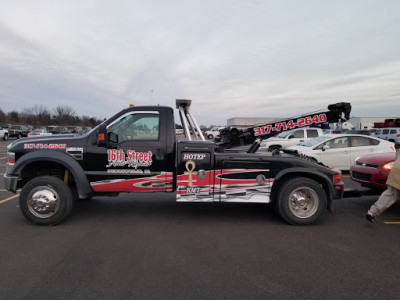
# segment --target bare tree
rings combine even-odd
[[[46,124],[50,124],[50,113],[46,107],[42,105],[36,105],[34,106],[29,108],[25,108],[23,112],[22,112],[20,116],[20,120],[27,124],[29,124],[35,126]]]
[[[65,106],[57,106],[54,110],[56,119],[58,124],[61,125],[65,125],[72,124],[76,122],[76,113],[71,107]]]
[[[5,123],[6,121],[6,117],[7,117],[6,115],[0,107],[0,121],[1,123]]]
[[[11,124],[16,124],[20,123],[20,115],[18,111],[14,110],[12,111],[7,114],[7,118],[8,122],[13,123]]]

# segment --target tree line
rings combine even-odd
[[[90,117],[85,115],[79,116],[76,113],[74,109],[68,106],[64,106],[60,105],[51,110],[42,105],[35,105],[28,108],[24,108],[21,113],[15,110],[5,113],[0,107],[0,123],[18,125],[30,125],[35,127],[52,125],[65,126],[69,125],[72,126],[87,126],[94,127],[101,123],[101,120],[95,117]]]

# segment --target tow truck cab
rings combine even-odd
[[[79,135],[66,135],[29,139],[21,139],[8,146],[7,171],[4,176],[6,189],[14,192],[21,187],[20,208],[26,219],[38,224],[53,225],[62,221],[71,211],[74,198],[84,199],[99,195],[113,195],[123,192],[153,192],[176,193],[177,202],[230,202],[263,203],[273,202],[279,214],[290,224],[309,224],[319,221],[332,206],[333,200],[342,197],[343,185],[338,172],[298,156],[277,151],[270,153],[249,153],[232,150],[217,152],[215,143],[205,140],[196,122],[189,112],[190,101],[178,101],[177,105],[187,139],[177,141],[175,133],[175,122],[172,108],[159,106],[138,106],[127,108],[103,123],[87,134]],[[190,133],[191,131],[199,139],[194,140]]]

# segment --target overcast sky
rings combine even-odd
[[[151,104],[173,106],[177,98],[193,99],[192,111],[201,125],[225,124],[227,119],[233,117],[287,117],[326,108],[328,104],[345,101],[353,105],[352,115],[362,117],[400,117],[400,2],[396,0],[341,0],[337,1],[305,0],[219,0],[183,1],[83,0],[75,1],[46,0],[0,0],[0,108],[6,112],[44,104],[50,109],[60,105],[69,105],[79,114],[102,118],[111,116],[132,103],[136,105]]]

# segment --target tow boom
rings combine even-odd
[[[328,110],[324,111],[315,112],[296,117],[292,117],[284,120],[276,121],[262,125],[256,126],[241,130],[236,128],[227,128],[221,131],[219,138],[218,145],[221,148],[229,148],[244,145],[253,144],[248,152],[253,153],[257,151],[260,145],[261,140],[272,136],[281,132],[291,130],[295,128],[307,127],[314,124],[331,123],[346,121],[350,118],[351,108],[351,104],[346,102],[341,102],[339,103],[328,105]]]

